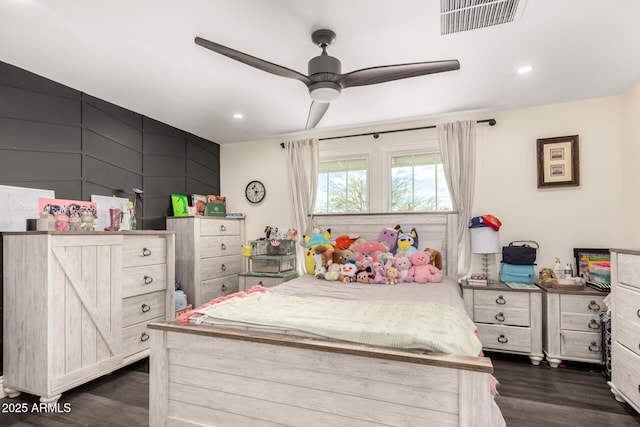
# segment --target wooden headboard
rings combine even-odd
[[[432,212],[424,213],[348,214],[314,215],[313,219],[316,221],[321,231],[331,229],[331,241],[341,235],[358,236],[367,240],[376,241],[381,230],[385,228],[393,228],[399,224],[404,232],[408,232],[415,227],[418,235],[419,251],[428,248],[438,249],[442,254],[443,264],[443,273],[456,279],[458,258],[457,251],[457,238],[458,216],[456,212]]]

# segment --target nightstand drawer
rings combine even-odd
[[[523,309],[476,306],[474,309],[474,321],[477,322],[498,324],[520,326],[529,326],[530,318],[529,308]]]
[[[590,315],[597,317],[599,317],[599,312],[607,310],[603,302],[605,296],[576,295],[564,294],[560,296],[561,311],[564,313],[572,313]]]
[[[142,266],[145,265],[162,264],[166,264],[166,238],[163,236],[152,237],[146,236],[133,236],[125,238],[124,242],[123,257],[123,268]]]
[[[284,277],[270,277],[248,276],[244,276],[245,289],[249,289],[255,286],[262,286],[268,288],[282,283],[285,281]]]
[[[616,326],[616,340],[621,344],[625,346],[636,354],[640,355],[640,302],[640,293],[625,287],[618,285],[616,288],[616,296],[614,317],[613,321]]]
[[[208,219],[206,220],[200,221],[200,236],[212,236],[231,235],[240,236],[240,228],[241,224],[240,221],[236,221],[212,220]]]
[[[240,255],[242,248],[238,236],[202,236],[200,242],[200,258],[207,258],[231,255]]]
[[[616,342],[613,344],[612,353],[612,381],[617,389],[622,392],[625,396],[636,405],[640,407],[640,357],[630,351]]]
[[[601,329],[600,319],[598,314],[581,314],[567,313],[561,312],[561,319],[560,328],[563,330],[590,332],[599,332]]]
[[[591,358],[598,362],[601,357],[601,337],[600,333],[577,332],[573,331],[563,331],[561,338],[561,355],[566,356],[570,356],[580,358]]]
[[[510,351],[531,353],[531,342],[531,330],[528,328],[498,325],[478,324],[478,329],[483,348],[502,351]]]
[[[166,264],[153,265],[128,268],[124,270],[122,294],[123,298],[166,289],[167,287],[167,268]]]
[[[503,291],[483,290],[474,292],[474,307],[490,307],[499,308],[500,310],[511,309],[520,309],[529,310],[529,292],[515,292]]]
[[[166,295],[164,291],[157,292],[131,297],[123,299],[123,327],[129,326],[137,323],[150,321],[150,319],[163,316],[165,315],[165,299]]]

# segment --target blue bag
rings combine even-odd
[[[500,269],[499,277],[501,282],[511,282],[533,284],[535,280],[534,269],[534,265],[516,265],[512,264],[502,263]]]

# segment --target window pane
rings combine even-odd
[[[318,186],[315,210],[316,213],[366,212],[368,210],[367,191],[367,159],[350,159],[343,160],[320,162],[318,178]]]
[[[395,156],[391,158],[391,211],[422,211],[451,210],[451,205],[450,197],[443,171],[439,152],[413,155]]]

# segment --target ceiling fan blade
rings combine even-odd
[[[430,74],[456,70],[460,68],[459,60],[444,60],[438,61],[414,63],[402,64],[374,67],[354,71],[341,75],[338,81],[342,88],[370,85]]]
[[[323,117],[328,109],[331,103],[324,103],[312,101],[309,112],[307,123],[305,129],[306,130],[315,128]]]
[[[195,43],[201,46],[240,62],[258,69],[283,77],[299,80],[308,86],[312,83],[308,76],[302,74],[294,70],[263,60],[242,52],[230,48],[214,42],[199,37],[195,37]]]

